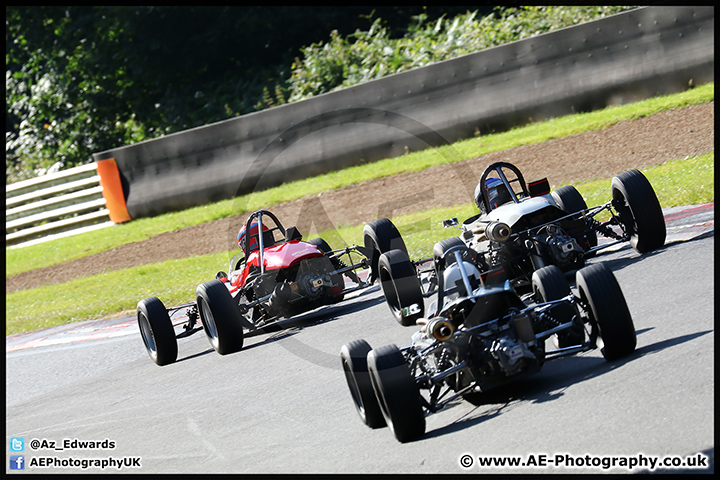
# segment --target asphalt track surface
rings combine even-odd
[[[88,322],[6,337],[6,430],[8,455],[24,455],[25,472],[49,473],[112,472],[139,473],[566,473],[647,472],[650,459],[707,462],[706,470],[658,468],[654,472],[714,472],[714,204],[665,210],[668,238],[665,247],[641,257],[626,244],[604,252],[588,263],[602,262],[613,270],[625,294],[639,338],[636,352],[620,361],[606,362],[597,350],[548,362],[538,374],[490,394],[478,406],[461,399],[427,418],[426,436],[411,443],[399,444],[387,428],[372,430],[362,424],[352,404],[338,358],[341,345],[361,337],[375,347],[391,343],[407,345],[414,329],[399,326],[392,318],[377,287],[333,307],[323,308],[283,323],[280,331],[246,337],[243,351],[222,357],[214,352],[202,332],[179,341],[179,362],[160,368],[148,359],[133,318]],[[517,457],[529,465],[521,467],[481,467],[481,460]],[[602,467],[613,459],[643,462],[636,469]],[[79,442],[104,442],[114,448],[81,448]],[[11,437],[23,437],[24,451],[12,451]],[[90,466],[88,460],[107,467]]]

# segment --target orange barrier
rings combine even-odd
[[[116,162],[114,158],[96,161],[98,174],[100,177],[100,183],[103,188],[102,194],[106,201],[106,207],[109,211],[110,220],[117,224],[129,221],[131,218],[127,209],[126,202]]]

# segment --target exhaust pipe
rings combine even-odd
[[[492,241],[501,242],[507,241],[510,237],[511,231],[510,227],[506,224],[502,222],[491,222],[487,227],[485,233],[488,239]]]
[[[439,341],[444,341],[450,338],[453,334],[455,330],[454,326],[450,322],[443,318],[432,319],[427,325],[426,328],[426,334],[430,335]]]
[[[507,224],[502,222],[493,221],[491,222],[483,222],[478,224],[472,231],[473,234],[481,236],[479,240],[485,238],[490,241],[503,242],[508,240],[511,234],[511,229]]]

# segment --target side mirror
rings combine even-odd
[[[452,219],[443,220],[442,222],[442,226],[445,228],[454,227],[458,225],[458,221],[457,218],[450,218]]]

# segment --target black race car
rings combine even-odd
[[[344,345],[341,350],[341,361],[354,404],[363,422],[371,428],[379,428],[387,424],[399,442],[412,441],[425,433],[425,412],[436,412],[458,398],[477,395],[540,370],[546,360],[597,348],[602,340],[602,354],[609,361],[631,354],[636,346],[636,334],[632,318],[621,290],[613,274],[602,264],[585,267],[577,272],[577,287],[573,293],[562,271],[556,266],[541,267],[533,272],[531,282],[538,295],[537,301],[521,300],[508,280],[501,285],[483,285],[481,272],[467,258],[474,254],[467,245],[453,245],[435,260],[440,271],[453,271],[460,281],[447,284],[440,275],[437,307],[430,317],[417,320],[423,327],[412,336],[410,345],[400,348],[392,344],[373,350],[365,340],[357,340]],[[562,332],[575,339],[574,344],[546,352],[546,339]]]

